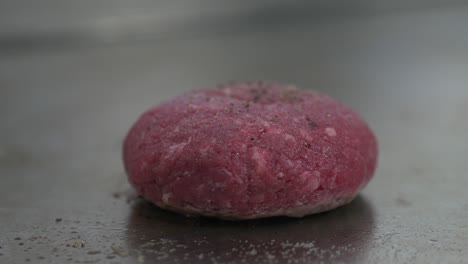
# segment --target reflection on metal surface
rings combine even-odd
[[[447,0],[442,4],[436,0],[396,1],[374,1],[368,0],[350,1],[326,1],[320,0],[283,2],[285,1],[238,1],[221,3],[211,0],[189,0],[164,3],[156,2],[152,3],[136,2],[129,6],[112,1],[96,6],[95,2],[81,1],[73,4],[57,6],[51,3],[44,2],[36,8],[25,8],[15,2],[7,2],[0,10],[0,52],[19,52],[24,51],[64,49],[89,47],[113,44],[123,44],[153,41],[183,40],[220,35],[228,36],[245,32],[275,31],[293,28],[305,28],[326,23],[340,21],[359,16],[369,16],[428,9],[436,7],[450,7],[467,4],[462,0]],[[15,10],[17,15],[11,15]],[[37,8],[43,12],[36,12]]]
[[[282,217],[248,221],[232,222],[206,218],[189,218],[161,210],[146,202],[139,200],[134,204],[128,221],[127,236],[129,247],[133,249],[133,257],[138,258],[143,258],[150,263],[168,263],[179,262],[202,263],[210,262],[217,263],[256,262],[285,263],[289,260],[294,260],[299,263],[308,263],[316,261],[343,261],[347,263],[359,263],[367,254],[375,226],[374,211],[371,204],[363,196],[359,196],[350,204],[329,212],[310,216],[300,219]]]

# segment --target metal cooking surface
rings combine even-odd
[[[209,34],[198,37],[174,37],[162,41],[150,40],[55,49],[46,45],[39,49],[21,47],[18,51],[5,44],[0,59],[0,263],[309,263],[314,261],[328,263],[468,263],[468,141],[467,137],[468,125],[468,7],[458,6],[435,9],[426,9],[371,15],[352,16],[339,19],[303,21],[298,25],[291,23],[279,29],[251,30],[247,27],[230,34]],[[242,222],[228,222],[202,218],[190,219],[160,210],[136,197],[126,182],[121,160],[121,142],[127,130],[141,112],[149,107],[189,89],[209,86],[232,80],[254,80],[259,79],[293,83],[325,92],[348,104],[363,115],[379,137],[380,153],[379,165],[375,178],[352,204],[330,212],[298,219],[279,218]]]

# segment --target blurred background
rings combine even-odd
[[[457,0],[438,1],[434,0],[279,1],[275,0],[235,1],[196,0],[158,1],[85,0],[79,1],[24,1],[0,0],[0,263],[83,263],[184,262],[185,253],[194,262],[235,262],[239,260],[274,263],[322,261],[385,263],[462,263],[468,259],[468,196],[466,192],[468,164],[468,1]],[[287,220],[238,224],[187,221],[132,199],[121,163],[121,144],[127,130],[141,112],[158,103],[191,89],[211,87],[226,81],[269,80],[293,84],[327,93],[351,106],[365,118],[376,133],[380,144],[380,162],[375,178],[356,202],[346,209],[293,221]],[[247,254],[250,248],[226,256],[226,252],[239,245],[238,240],[218,239],[220,231],[226,237],[241,238],[256,247],[256,255]],[[285,241],[311,244],[328,253],[321,255],[302,248],[295,250],[280,245]],[[85,240],[87,247],[81,251],[66,244]],[[264,245],[271,243],[280,243],[266,250]],[[206,243],[196,244],[194,238],[204,239]],[[176,245],[185,245],[186,251],[180,251]],[[166,239],[177,241],[168,246]]]

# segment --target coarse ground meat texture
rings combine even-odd
[[[130,130],[124,142],[123,153],[125,168],[130,182],[144,198],[162,208],[188,215],[201,215],[229,219],[250,219],[277,216],[299,217],[332,209],[350,202],[370,180],[376,167],[377,155],[377,144],[375,136],[360,116],[341,103],[327,96],[314,91],[301,89],[293,86],[272,83],[257,82],[231,84],[210,89],[193,91],[161,104],[144,113]]]

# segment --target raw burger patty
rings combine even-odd
[[[143,197],[162,208],[188,215],[200,215],[231,219],[250,219],[274,216],[286,216],[299,217],[332,209],[350,202],[372,177],[376,166],[377,152],[376,138],[360,116],[338,101],[317,92],[279,84],[257,82],[232,84],[216,88],[194,91],[161,104],[144,113],[130,130],[124,142],[123,157],[126,171],[130,182]]]

